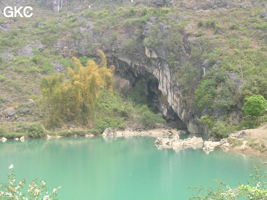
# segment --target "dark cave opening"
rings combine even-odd
[[[117,80],[117,87],[126,97],[130,97],[136,104],[145,104],[149,106],[155,113],[161,113],[166,121],[169,127],[175,128],[183,130],[186,130],[187,128],[185,124],[178,116],[169,104],[166,99],[162,93],[158,88],[159,83],[155,76],[147,71],[146,68],[135,64],[128,64],[128,62],[116,58],[112,58],[112,62],[116,67],[116,71],[115,75]]]

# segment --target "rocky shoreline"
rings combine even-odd
[[[118,138],[122,137],[127,138],[139,136],[144,137],[151,137],[155,138],[160,137],[171,137],[175,135],[179,135],[184,131],[182,131],[175,129],[162,128],[147,130],[135,130],[131,129],[121,130],[115,130],[111,128],[107,128],[103,133],[102,136],[105,138]]]
[[[109,128],[104,131],[102,135],[104,139],[115,138],[122,138],[141,137],[139,136],[146,137],[151,137],[156,138],[155,142],[154,143],[155,145],[159,150],[164,149],[172,149],[178,152],[179,151],[191,148],[192,149],[201,149],[208,154],[218,147],[221,147],[223,150],[228,151],[230,146],[226,139],[224,139],[218,142],[216,141],[205,141],[200,137],[193,136],[186,139],[180,139],[180,135],[184,134],[185,132],[180,130],[172,129],[163,129],[141,130],[139,131],[135,130],[129,130],[117,131],[113,129]]]
[[[154,144],[159,150],[164,149],[171,149],[177,152],[187,149],[200,149],[208,154],[216,149],[220,149],[225,152],[229,152],[238,153],[245,155],[257,156],[258,157],[267,158],[267,148],[266,144],[267,138],[267,125],[259,127],[260,128],[254,129],[242,130],[235,133],[230,134],[228,138],[225,138],[218,141],[210,139],[208,140],[203,140],[201,137],[191,136],[185,139],[181,139],[180,136],[186,132],[174,129],[166,129],[138,130],[129,130],[117,131],[110,128],[106,129],[102,135],[104,139],[115,138],[119,138],[144,137],[151,137],[156,138]],[[253,137],[259,138],[266,137],[266,139],[259,141],[254,141]],[[259,132],[262,134],[257,134]],[[251,142],[252,139],[254,143]],[[263,141],[265,143],[260,143]],[[261,147],[262,149],[258,148]]]
[[[174,129],[162,128],[147,130],[134,130],[130,129],[122,130],[115,130],[111,128],[107,128],[101,136],[105,139],[123,138],[140,137],[150,137],[155,138],[154,144],[159,150],[166,149],[171,149],[177,152],[187,149],[199,149],[203,151],[208,154],[216,149],[220,149],[226,152],[240,153],[244,155],[250,155],[260,157],[267,158],[267,147],[266,143],[267,139],[267,124],[266,124],[256,129],[252,129],[244,130],[233,133],[227,138],[222,139],[218,141],[208,140],[203,140],[201,137],[191,136],[185,139],[181,139],[181,135],[185,134],[185,132],[180,130]],[[71,137],[81,137],[90,138],[96,136],[88,132],[81,135],[75,134]],[[48,140],[53,139],[58,139],[67,136],[57,135],[46,135],[44,138]],[[23,142],[28,138],[23,136],[21,137],[12,138],[12,140]],[[6,141],[11,140],[4,137],[0,137],[0,142],[5,143]]]
[[[205,153],[209,154],[211,152],[215,150],[215,148],[219,147],[225,150],[228,150],[230,146],[226,139],[224,139],[220,141],[214,141],[208,140],[210,141],[204,141],[201,137],[197,137],[195,136],[185,139],[180,139],[178,134],[176,136],[169,138],[164,137],[160,137],[155,140],[155,144],[158,149],[172,149],[176,151],[176,152],[187,149],[202,149]]]

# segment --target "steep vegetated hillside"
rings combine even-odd
[[[245,113],[243,108],[247,98],[253,96],[256,107],[267,98],[267,17],[266,2],[262,0],[232,1],[225,0],[187,1],[140,1],[79,1],[79,7],[77,1],[40,1],[27,1],[35,6],[35,17],[28,19],[9,19],[1,18],[0,25],[0,98],[1,120],[11,126],[11,122],[28,121],[42,121],[43,117],[39,109],[40,89],[40,81],[44,76],[55,73],[66,73],[68,67],[72,67],[73,63],[70,57],[75,56],[85,63],[90,59],[100,60],[95,53],[98,48],[106,53],[109,64],[115,65],[115,77],[117,90],[121,92],[126,99],[130,99],[135,104],[144,105],[148,104],[155,112],[161,112],[167,121],[172,121],[180,128],[185,128],[192,133],[207,133],[216,137],[225,137],[234,130],[256,126],[262,122],[266,121],[266,111],[259,114]],[[139,111],[127,110],[128,115],[132,113],[144,113],[138,107]],[[120,95],[112,98],[117,102],[122,101]],[[125,121],[124,114],[119,113],[119,120]],[[100,130],[111,125],[107,122]],[[139,116],[134,114],[129,120]],[[113,126],[122,127],[120,123]],[[267,106],[262,106],[263,111]]]

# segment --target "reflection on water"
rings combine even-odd
[[[16,142],[10,142],[0,145],[0,177],[2,181],[6,178],[7,168],[11,163],[15,165],[15,170],[19,178],[24,178],[31,180],[38,177],[47,181],[52,187],[61,186],[60,197],[64,200],[85,200],[89,199],[98,200],[134,200],[138,199],[153,200],[168,200],[179,199],[184,200],[193,194],[189,188],[193,186],[206,186],[214,184],[214,180],[219,179],[233,186],[242,183],[246,183],[254,165],[261,165],[260,160],[233,154],[229,154],[218,151],[212,153],[208,155],[199,150],[188,150],[177,153],[169,150],[158,151],[153,144],[153,139],[147,138],[120,139],[105,141],[98,136],[97,138],[67,138],[51,140],[31,140],[24,143]]]

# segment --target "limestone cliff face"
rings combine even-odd
[[[202,60],[192,64],[191,50],[189,36],[182,30],[173,30],[163,24],[159,24],[153,17],[140,26],[123,26],[119,31],[111,28],[100,31],[96,28],[92,21],[80,18],[81,21],[85,21],[85,24],[77,30],[75,34],[80,35],[79,39],[73,39],[70,34],[56,43],[55,48],[62,54],[68,56],[74,55],[95,56],[95,49],[100,48],[108,55],[110,63],[115,64],[118,74],[124,78],[133,82],[141,77],[145,80],[156,80],[157,108],[168,118],[173,111],[191,133],[203,133],[203,129],[198,122],[198,116],[197,112],[193,107],[190,91],[185,91],[184,86],[177,75],[179,68],[183,68],[186,64],[191,63],[197,74],[195,79],[200,79],[202,75]],[[179,65],[175,67],[170,64],[170,55],[175,55],[175,60]],[[190,87],[194,87],[194,82],[189,80]],[[156,39],[156,42],[148,42]],[[154,32],[156,27],[157,33]]]
[[[197,62],[193,63],[191,53],[191,44],[189,35],[180,27],[173,27],[160,21],[157,17],[152,16],[147,20],[139,19],[128,23],[120,24],[120,27],[112,26],[108,23],[103,27],[95,22],[95,19],[91,19],[86,16],[80,16],[76,19],[78,23],[82,23],[79,27],[64,34],[54,43],[52,48],[57,50],[61,54],[68,57],[73,56],[96,56],[95,52],[97,48],[102,49],[108,56],[111,63],[116,65],[117,70],[117,74],[128,80],[133,84],[136,80],[141,78],[145,80],[149,86],[152,94],[150,101],[161,111],[166,118],[172,118],[175,113],[178,117],[179,125],[178,127],[182,128],[186,127],[190,133],[203,133],[203,129],[198,122],[198,116],[197,112],[193,107],[190,91],[185,91],[185,86],[177,75],[180,69],[190,63],[197,72],[195,79],[200,79],[202,75],[202,70],[201,68],[203,60],[199,59]],[[58,11],[62,8],[75,4],[78,1],[70,0],[52,0],[42,1],[37,1],[42,7],[51,9]],[[165,6],[172,5],[174,1],[163,0],[153,0],[149,1],[135,0],[134,3],[147,3],[152,6]],[[85,7],[93,2],[92,6],[105,1],[84,1],[80,4]],[[179,24],[183,22],[182,16],[176,16],[172,19],[175,24]],[[115,1],[112,3],[132,3],[131,1],[121,0],[123,1]],[[190,87],[194,87],[195,82],[189,82]],[[86,9],[92,9],[87,6]],[[33,1],[27,0],[28,3]],[[43,46],[44,49],[49,47]]]
[[[167,62],[158,58],[152,58],[150,57],[146,59],[148,63],[144,63],[140,60],[131,61],[131,59],[123,57],[117,57],[118,61],[124,62],[124,65],[120,64],[117,66],[119,71],[121,70],[120,67],[127,65],[133,70],[136,74],[141,76],[147,72],[157,79],[158,83],[158,87],[160,98],[159,96],[160,101],[158,106],[164,116],[168,117],[170,109],[174,111],[182,122],[186,125],[187,129],[190,133],[203,133],[203,128],[198,122],[197,116],[195,112],[184,97],[185,95],[179,86],[179,82],[175,81],[171,74],[172,73]],[[145,54],[147,56],[151,55]],[[153,55],[156,56],[156,54]],[[127,73],[126,76],[127,79]]]
[[[173,0],[152,0],[148,1],[138,0],[93,0],[82,0],[78,1],[74,0],[24,0],[28,2],[37,2],[41,7],[59,11],[63,8],[76,8],[79,4],[82,13],[78,16],[68,21],[68,23],[80,24],[78,26],[65,28],[67,31],[60,33],[60,36],[49,46],[40,43],[41,49],[52,48],[61,54],[67,57],[74,56],[95,56],[96,49],[100,48],[108,55],[110,63],[115,65],[117,74],[127,80],[133,85],[139,79],[143,79],[147,84],[150,94],[147,96],[151,97],[150,101],[168,118],[172,118],[175,113],[181,122],[180,127],[186,126],[189,132],[194,133],[201,133],[205,132],[203,127],[199,124],[198,119],[200,114],[194,105],[194,92],[199,82],[209,68],[216,68],[220,64],[216,61],[211,61],[202,56],[208,53],[211,47],[201,40],[197,34],[194,35],[183,26],[184,16],[177,13],[168,14],[168,9],[164,8],[160,10],[161,13],[156,9],[152,11],[141,6],[136,9],[118,9],[117,15],[122,17],[123,22],[108,16],[113,14],[107,10],[101,9],[101,4],[108,2],[115,5],[122,4],[127,4],[134,5],[145,4],[149,6],[158,7],[173,5],[184,9],[212,9],[233,6],[230,0],[206,0],[199,3],[195,1],[191,4],[183,0],[171,1]],[[92,13],[98,9],[102,10],[96,14]],[[60,23],[65,20],[59,18],[58,21]],[[162,20],[166,14],[168,19]],[[36,25],[42,27],[42,23]],[[54,34],[58,34],[57,29]],[[51,33],[51,38],[54,38]]]

